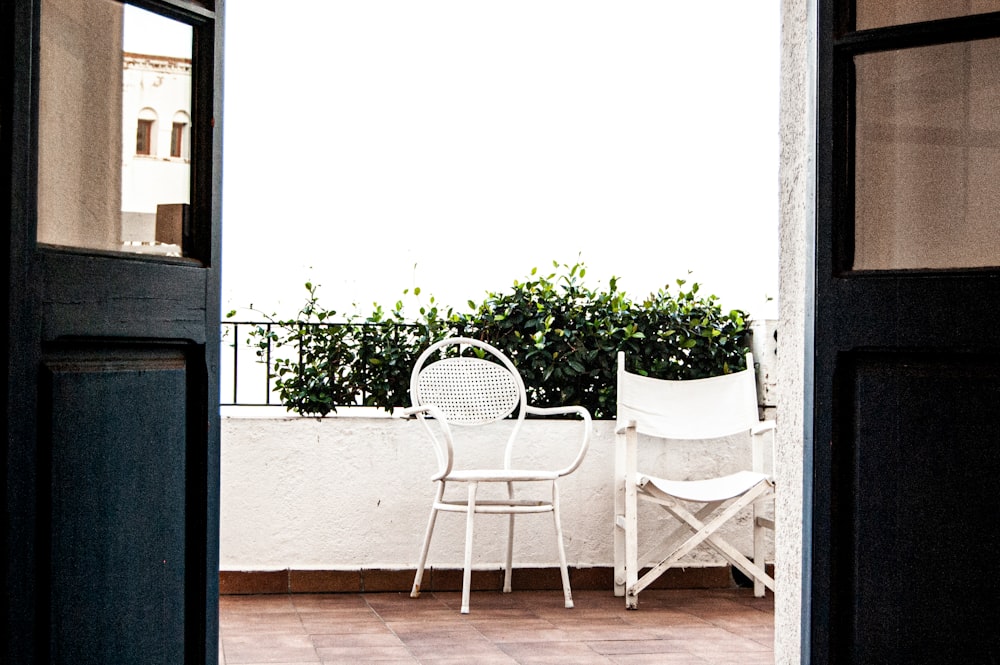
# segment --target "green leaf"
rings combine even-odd
[[[362,392],[365,405],[389,408],[407,403],[409,374],[414,358],[430,343],[459,332],[488,341],[504,350],[521,370],[529,392],[529,402],[543,405],[581,403],[597,418],[614,417],[616,352],[624,349],[640,374],[670,378],[696,378],[727,372],[742,365],[747,348],[746,315],[738,309],[722,314],[715,296],[700,296],[697,283],[684,292],[685,280],[677,280],[676,296],[666,286],[638,301],[618,290],[618,277],[611,277],[608,289],[590,288],[584,280],[588,271],[581,260],[571,264],[553,261],[554,272],[541,278],[536,267],[526,281],[515,280],[509,291],[490,291],[480,306],[469,299],[467,313],[438,305],[434,296],[429,298],[430,307],[420,307],[417,327],[404,327],[403,301],[396,300],[391,316],[376,302],[369,313],[346,316],[343,324],[331,324],[336,313],[323,307],[315,284],[307,282],[309,296],[297,319],[270,322],[271,329],[258,325],[247,340],[260,361],[279,350],[293,360],[276,357],[268,371],[285,406],[299,414],[327,414],[341,404],[352,404]]]

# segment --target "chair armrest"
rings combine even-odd
[[[440,480],[450,474],[453,467],[454,455],[453,440],[449,424],[446,418],[434,405],[425,404],[405,408],[402,412],[405,417],[416,416],[428,433],[434,445],[434,449],[438,464],[438,472],[430,479],[434,481]],[[436,436],[424,415],[431,417],[437,422],[441,437]]]
[[[431,407],[425,405],[423,406],[413,406],[404,408],[401,410],[401,414],[406,417],[411,417],[419,413],[427,413]]]
[[[589,420],[591,416],[588,410],[584,407],[576,405],[572,405],[555,407],[539,407],[530,405],[526,405],[525,410],[527,414],[544,416],[557,415],[578,414],[583,418]]]
[[[403,416],[427,415],[436,420],[443,422],[447,422],[447,418],[442,414],[438,408],[430,404],[423,405],[407,407],[401,411]]]
[[[555,407],[540,407],[525,405],[525,414],[545,416],[576,414],[583,420],[584,428],[580,447],[576,456],[571,464],[557,472],[559,476],[565,476],[577,469],[587,453],[592,432],[592,420],[591,415],[585,407],[574,405]]]

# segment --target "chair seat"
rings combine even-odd
[[[468,469],[466,470],[454,471],[445,477],[444,481],[463,482],[502,482],[513,481],[517,482],[534,481],[547,481],[556,480],[559,476],[559,472],[542,470],[494,469]]]
[[[766,481],[770,482],[770,478],[765,474],[745,470],[730,475],[702,480],[681,481],[671,480],[640,474],[637,483],[639,487],[644,488],[651,484],[660,492],[682,500],[705,503],[723,501],[742,495],[761,482]]]

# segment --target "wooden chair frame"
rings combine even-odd
[[[774,421],[759,421],[752,354],[747,356],[747,369],[730,375],[690,381],[663,381],[626,372],[624,354],[618,354],[618,422],[616,427],[614,548],[615,552],[615,595],[625,597],[626,608],[637,609],[639,594],[670,568],[682,565],[682,558],[704,543],[754,581],[754,595],[763,596],[766,588],[774,592],[774,580],[763,565],[767,529],[774,530],[774,519],[763,515],[763,506],[774,501],[774,484],[767,468],[767,443],[773,444]],[[714,439],[744,432],[752,442],[752,469],[704,480],[669,480],[640,472],[638,464],[639,434],[656,439]],[[640,555],[639,546],[639,501],[659,505],[680,523],[656,545]],[[719,534],[719,529],[746,509],[753,510],[753,557],[746,556]]]

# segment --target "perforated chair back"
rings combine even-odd
[[[747,354],[747,368],[731,374],[702,379],[680,380],[655,379],[626,371],[624,353],[618,353],[617,401],[617,424],[619,431],[634,422],[637,432],[650,436],[672,439],[712,439],[748,431],[759,423],[756,384],[752,355]]]
[[[457,425],[480,425],[498,421],[511,415],[523,400],[524,388],[519,376],[504,366],[488,360],[474,357],[450,357],[433,362],[415,373],[410,393],[414,404],[434,404],[450,423]]]
[[[503,466],[508,469],[512,462],[513,446],[526,416],[526,392],[522,378],[510,359],[497,348],[485,342],[470,338],[454,337],[445,339],[431,345],[418,357],[411,375],[410,393],[412,406],[433,405],[439,416],[451,426],[461,427],[484,426],[513,416],[514,426],[506,440],[503,453]],[[427,420],[428,414],[416,414],[433,440],[436,437]],[[469,349],[480,349],[485,356],[454,354],[472,353]]]

